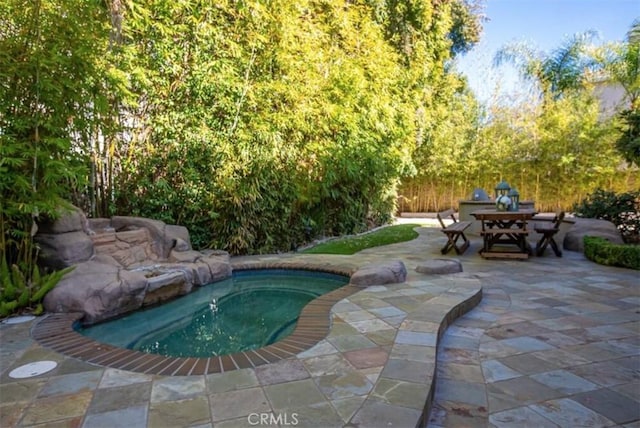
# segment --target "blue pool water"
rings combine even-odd
[[[341,287],[349,282],[347,277],[325,273],[296,270],[253,270],[235,272],[232,278],[202,287],[187,295],[155,307],[135,312],[118,319],[88,327],[77,327],[80,333],[97,341],[129,349],[175,357],[206,357],[226,354],[259,348],[281,340],[293,331],[302,308],[316,297]]]

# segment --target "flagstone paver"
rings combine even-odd
[[[317,263],[345,268],[395,259],[403,260],[409,273],[405,284],[373,286],[346,297],[332,307],[330,334],[311,348],[277,362],[228,371],[235,363],[224,360],[223,367],[209,367],[209,374],[193,376],[152,375],[96,365],[52,351],[32,340],[29,333],[36,321],[15,325],[0,324],[0,426],[152,427],[156,426],[241,427],[256,426],[260,418],[272,426],[327,427],[357,426],[366,427],[427,425],[431,427],[507,427],[640,426],[640,290],[637,271],[596,265],[577,253],[565,251],[562,257],[533,257],[526,261],[485,260],[477,255],[481,240],[471,235],[472,246],[462,255],[441,256],[442,237],[438,227],[423,227],[415,241],[365,250],[352,256],[288,254],[236,258],[238,263]],[[461,261],[463,272],[450,275],[423,275],[414,270],[418,264],[444,256]],[[12,379],[7,374],[19,365],[42,360],[53,360],[59,365],[50,372],[28,379]],[[128,368],[165,363],[161,360],[121,363]],[[482,287],[482,301],[474,308],[474,292]],[[194,363],[181,361],[182,371],[188,374]]]
[[[145,406],[149,402],[151,395],[151,383],[138,383],[136,384],[107,388],[101,388],[96,390],[88,410],[89,414],[102,413],[112,411],[125,409],[138,406]]]
[[[134,406],[123,409],[92,414],[90,413],[85,416],[83,427],[89,428],[92,427],[102,427],[127,428],[137,426],[144,426],[147,424],[148,416],[148,404]]]
[[[465,272],[473,271],[482,278],[484,299],[475,309],[457,320],[453,325],[484,329],[478,347],[471,341],[463,341],[456,337],[456,328],[446,331],[438,351],[438,363],[442,372],[461,363],[471,366],[480,365],[483,370],[489,410],[486,425],[493,427],[526,427],[621,426],[632,423],[640,424],[640,331],[637,326],[640,314],[640,305],[628,306],[640,293],[637,271],[592,265],[580,253],[564,252],[561,266],[554,266],[550,258],[535,258],[535,263],[497,262],[490,266],[462,258]],[[454,406],[445,406],[453,393],[450,386],[439,381],[429,426],[472,426],[482,415],[466,415]],[[626,339],[634,345],[624,347],[615,342]],[[474,358],[464,358],[466,352],[479,351]],[[490,276],[509,279],[491,281]],[[615,387],[624,384],[618,392]],[[517,276],[509,275],[517,270]],[[543,276],[549,280],[539,280]]]
[[[165,401],[160,404],[152,402],[149,407],[148,427],[185,427],[192,426],[209,422],[213,417],[214,421],[216,415],[211,412],[209,408],[209,403],[206,397],[200,396],[181,400]]]
[[[206,376],[206,380],[207,390],[212,393],[218,393],[235,390],[258,386],[260,382],[259,381],[255,370],[247,368],[223,373],[218,373]],[[268,367],[269,365],[264,366]]]
[[[531,405],[532,409],[554,422],[562,427],[606,427],[613,426],[616,424],[602,415],[589,409],[574,401],[568,398],[551,400],[537,404]]]
[[[294,381],[309,378],[310,374],[305,368],[304,364],[299,360],[283,360],[271,364],[259,366],[255,369],[255,374],[262,385],[268,385]]]
[[[586,407],[610,419],[619,424],[624,424],[640,420],[640,407],[635,399],[630,399],[609,389],[602,388],[595,390],[584,392],[573,396],[572,399]]]
[[[188,377],[167,377],[160,379],[154,380],[151,395],[151,402],[173,401],[185,399],[200,395],[205,392],[205,380],[203,376],[192,376]]]
[[[356,371],[346,371],[342,373],[323,376],[314,378],[314,380],[319,388],[328,399],[333,400],[350,397],[363,396],[369,393],[373,387],[373,383],[364,375]]]
[[[269,393],[269,388],[276,388],[279,386],[274,386],[263,389],[259,387],[248,388],[235,391],[213,394],[210,397],[212,417],[214,422],[234,418],[245,417],[252,413],[260,413],[269,412],[271,408],[265,394],[265,389]],[[297,390],[304,396],[304,392]],[[288,384],[278,384],[282,386]],[[299,382],[307,382],[305,381],[296,381]]]

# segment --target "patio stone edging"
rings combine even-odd
[[[437,349],[441,339],[449,325],[479,304],[482,298],[482,288],[478,279],[474,275],[461,274],[451,274],[446,277],[469,282],[470,287],[461,286],[452,288],[440,295],[423,303],[415,310],[409,313],[399,328],[389,359],[386,364],[372,391],[350,421],[353,426],[405,426],[414,418],[416,427],[426,427],[431,411],[435,393],[437,366]],[[434,355],[432,363],[418,364],[420,368],[425,369],[424,381],[420,381],[420,376],[416,375],[411,383],[422,385],[417,392],[415,388],[410,392],[422,394],[419,400],[425,404],[420,412],[397,403],[383,401],[375,396],[375,392],[382,382],[394,382],[393,373],[388,378],[385,373],[391,373],[388,369],[394,365],[394,360],[398,360],[398,364],[402,364],[403,359],[392,357],[403,353],[399,350],[399,346],[409,346],[418,351],[423,350],[425,354]],[[437,332],[419,331],[424,329],[412,325],[413,321],[422,322],[425,318],[439,324]]]

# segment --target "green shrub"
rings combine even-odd
[[[43,275],[41,275],[38,267],[35,264],[31,273],[23,266],[22,268],[15,264],[9,266],[4,258],[0,263],[0,317],[5,317],[25,309],[30,309],[36,316],[43,312],[42,301],[47,293],[54,288],[63,276],[75,267],[70,267],[57,271]]]
[[[601,237],[584,236],[584,254],[588,259],[600,264],[606,265],[623,267],[640,270],[640,246],[634,245],[623,245],[613,244]]]
[[[579,203],[573,206],[573,211],[577,217],[594,218],[608,220],[617,226],[620,231],[623,238],[626,243],[636,243],[640,242],[640,191],[635,191],[617,194],[615,192],[598,189]]]

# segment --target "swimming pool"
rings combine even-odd
[[[350,279],[346,276],[314,271],[279,269],[275,270],[248,270],[235,272],[231,279],[207,285],[185,296],[152,308],[138,311],[118,319],[88,327],[76,326],[78,332],[99,342],[123,348],[172,357],[206,357],[224,355],[263,347],[284,339],[294,330],[299,314],[306,305],[317,297],[346,285]]]

